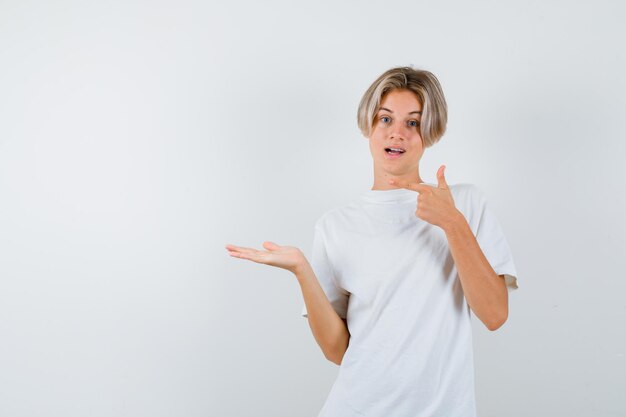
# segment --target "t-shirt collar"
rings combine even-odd
[[[360,197],[364,202],[379,204],[393,204],[409,202],[416,202],[416,200],[419,192],[403,188],[395,188],[397,189],[383,190],[368,190],[362,193]]]

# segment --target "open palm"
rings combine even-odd
[[[272,242],[267,241],[262,244],[267,251],[263,251],[252,248],[242,247],[229,244],[225,246],[231,256],[251,260],[255,262],[282,268],[294,273],[306,260],[305,256],[299,248],[290,246],[280,246]]]

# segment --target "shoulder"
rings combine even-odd
[[[356,229],[366,220],[366,216],[357,200],[350,203],[327,210],[319,216],[315,223],[315,229],[319,230],[329,237],[341,235],[344,231]]]
[[[466,195],[468,196],[473,195],[477,195],[482,194],[482,190],[476,185],[472,183],[458,183],[449,185],[450,190],[454,193],[461,195]]]
[[[482,189],[477,185],[470,183],[461,183],[457,184],[449,185],[454,201],[454,203],[457,209],[462,212],[466,219],[472,224],[478,221],[486,203],[485,195]]]
[[[317,220],[314,227],[324,229],[329,227],[333,227],[346,222],[346,221],[354,216],[357,207],[353,204],[350,204],[330,209],[324,212]]]
[[[328,227],[329,223],[333,222],[333,218],[337,216],[337,211],[341,208],[334,208],[324,211],[318,218],[315,223],[315,228],[324,230]]]
[[[455,200],[455,203],[460,202],[466,203],[470,205],[474,205],[479,204],[484,200],[484,193],[482,189],[478,186],[474,184],[470,183],[460,183],[456,184],[448,185]]]

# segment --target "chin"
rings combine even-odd
[[[385,175],[394,176],[398,176],[402,175],[406,173],[406,169],[403,169],[399,167],[397,168],[383,168],[382,171],[383,171]]]

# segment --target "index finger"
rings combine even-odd
[[[418,183],[401,180],[390,179],[388,183],[393,184],[401,188],[409,189],[410,190],[417,191],[418,193],[426,191],[430,191],[433,187],[424,183]]]

